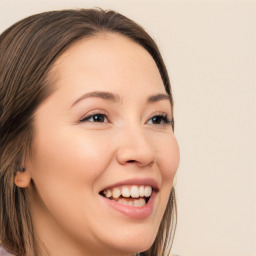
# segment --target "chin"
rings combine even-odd
[[[148,250],[152,245],[154,241],[154,239],[150,240],[145,240],[141,239],[144,241],[140,241],[140,243],[136,242],[138,243],[130,243],[125,245],[126,252],[135,253],[142,252]]]
[[[151,247],[155,240],[156,235],[151,235],[149,236],[144,233],[146,232],[143,232],[143,233],[139,235],[140,234],[133,235],[135,234],[131,234],[128,236],[124,236],[120,234],[120,238],[119,236],[115,241],[112,241],[113,244],[112,245],[116,250],[121,251],[126,254],[136,253],[145,251],[149,249]]]

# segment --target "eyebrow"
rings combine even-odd
[[[162,100],[166,100],[170,101],[170,96],[167,94],[158,94],[150,96],[149,96],[147,100],[148,103],[152,103]]]
[[[72,107],[82,100],[89,98],[94,98],[92,97],[98,98],[109,101],[116,102],[121,102],[121,97],[118,95],[113,93],[102,91],[95,91],[87,93],[84,94],[75,101],[71,106]]]
[[[87,93],[84,94],[75,101],[71,106],[71,108],[79,102],[85,99],[90,98],[98,98],[109,101],[114,102],[121,102],[121,97],[117,94],[111,93],[113,92],[99,91],[95,91]],[[166,100],[170,101],[170,96],[167,94],[155,94],[157,95],[152,95],[148,97],[147,102],[150,103],[154,103],[161,100]]]

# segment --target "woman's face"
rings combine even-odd
[[[53,255],[129,255],[133,252],[143,251],[149,248],[155,239],[167,203],[179,162],[179,149],[170,122],[172,118],[172,109],[157,67],[149,53],[139,45],[120,35],[112,34],[104,34],[80,41],[74,44],[63,54],[57,60],[48,76],[56,89],[37,109],[34,122],[35,130],[33,145],[33,154],[26,164],[26,169],[34,183],[30,188],[30,205],[36,232],[41,240]]]

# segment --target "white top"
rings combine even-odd
[[[0,247],[0,256],[13,256],[13,255],[9,253],[1,246]]]

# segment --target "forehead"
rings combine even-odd
[[[104,33],[91,37],[82,39],[70,46],[56,61],[50,72],[50,76],[57,89],[65,85],[71,88],[80,87],[102,90],[108,89],[112,91],[124,89],[133,88],[145,90],[146,89],[164,93],[165,89],[159,72],[155,62],[149,53],[141,46],[127,37],[118,34]]]

